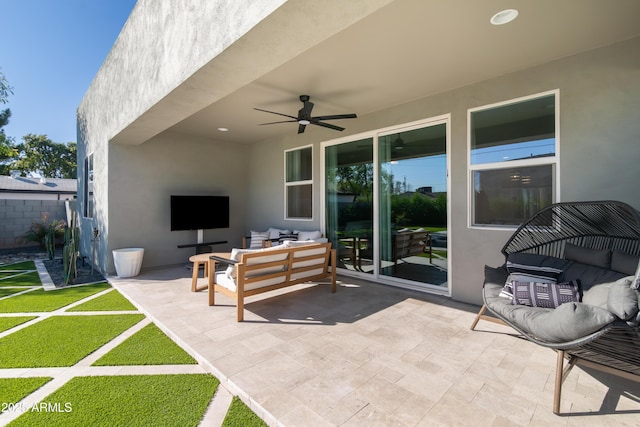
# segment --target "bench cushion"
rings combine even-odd
[[[285,281],[285,276],[280,276],[278,277],[257,281],[245,285],[244,290],[250,290],[257,289],[262,287],[279,284]],[[215,276],[215,283],[224,287],[234,292],[237,290],[237,286],[235,280],[227,276],[225,272],[217,272]]]
[[[250,234],[250,249],[260,249],[263,247],[263,243],[265,240],[269,240],[269,233],[267,232],[263,232],[251,231]]]
[[[243,249],[233,248],[231,252],[230,259],[234,261],[240,261],[243,254],[262,253],[280,249],[280,247],[276,246],[260,249]],[[252,259],[247,265],[257,265],[287,259],[287,253],[283,254],[274,254],[273,256],[265,257],[261,257],[256,259]],[[269,266],[262,269],[252,271],[249,276],[278,272],[283,270],[283,266]],[[229,265],[225,272],[228,278],[232,280],[236,278],[237,274],[237,269],[235,265]]]

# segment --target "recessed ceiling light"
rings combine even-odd
[[[519,12],[514,9],[507,9],[499,12],[492,16],[490,20],[491,24],[496,25],[501,25],[506,24],[512,21],[517,17]]]
[[[220,126],[217,130],[221,132],[226,132],[230,130],[227,128],[221,127]]]

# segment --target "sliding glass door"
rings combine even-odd
[[[446,123],[381,135],[378,139],[378,161],[380,166],[379,181],[379,220],[380,275],[417,282],[441,286],[447,286],[447,254],[446,250],[447,204]]]
[[[428,285],[446,293],[448,260],[447,251],[447,138],[448,120],[439,120],[373,132],[371,137],[325,145],[324,149],[326,226],[327,235],[338,250],[339,267],[353,274],[372,276],[381,280],[421,287]]]
[[[366,245],[373,237],[374,178],[373,155],[373,137],[360,140],[328,146],[325,151],[325,187],[326,225],[327,235],[337,249],[338,267],[354,271],[362,271],[362,263],[359,255]]]

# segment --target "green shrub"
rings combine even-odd
[[[41,249],[46,249],[45,240],[46,242],[46,237],[52,230],[56,238],[62,238],[66,224],[65,220],[57,220],[59,219],[49,220],[49,213],[44,213],[40,222],[33,222],[28,231],[18,239],[22,243],[38,243]]]

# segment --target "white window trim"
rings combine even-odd
[[[468,210],[467,214],[468,228],[482,230],[514,230],[519,227],[516,225],[494,226],[495,225],[477,225],[473,224],[474,212],[473,195],[474,187],[473,176],[475,171],[504,169],[516,167],[551,165],[553,177],[552,200],[553,203],[561,201],[560,190],[560,89],[555,89],[547,91],[494,103],[468,109],[467,112],[467,146],[466,150],[467,158],[467,202]],[[546,157],[530,159],[516,160],[508,162],[498,162],[479,164],[471,164],[471,142],[472,138],[471,117],[474,112],[498,107],[544,97],[554,95],[555,111],[555,155],[552,157]]]
[[[313,191],[314,187],[314,164],[313,159],[314,155],[313,150],[313,144],[297,147],[290,149],[284,150],[284,174],[283,178],[284,184],[284,221],[314,221],[314,206],[313,199],[314,195]],[[311,148],[311,179],[309,180],[287,182],[287,153],[289,152],[303,150],[303,149]],[[311,216],[312,217],[288,217],[288,187],[295,186],[301,186],[304,185],[312,185]]]

